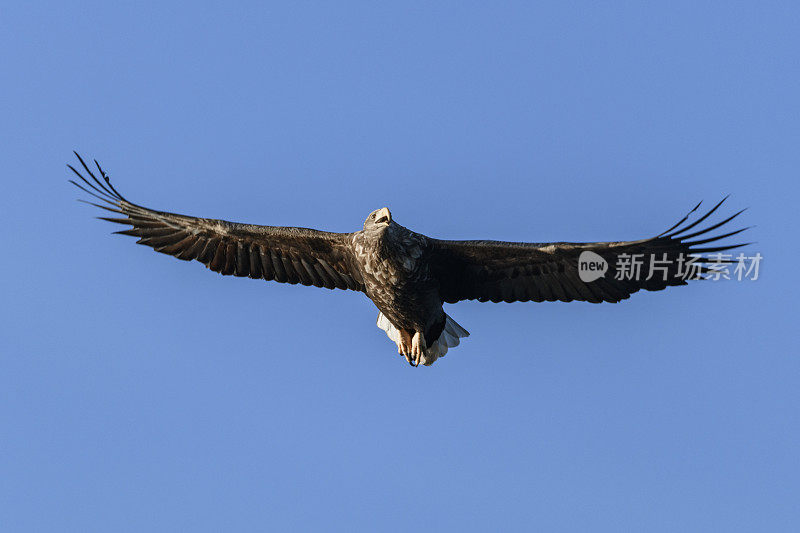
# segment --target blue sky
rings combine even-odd
[[[5,6],[1,31],[4,188],[0,380],[0,518],[6,531],[342,530],[797,531],[800,488],[796,244],[800,119],[800,10],[795,3],[607,3],[585,2],[224,3],[40,2]],[[712,202],[731,192],[728,210],[751,207],[742,219],[764,260],[759,281],[703,284],[635,296],[620,305],[460,303],[446,310],[473,335],[431,368],[410,368],[375,323],[376,310],[363,295],[219,276],[116,237],[65,181],[73,148],[101,161],[126,197],[154,208],[235,221],[353,231],[370,211],[388,204],[398,222],[430,236],[540,241],[628,240],[660,233],[700,199]]]

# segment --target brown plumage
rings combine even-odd
[[[725,199],[693,223],[687,223],[689,216],[700,207],[700,203],[670,229],[656,237],[634,241],[583,243],[518,243],[495,241],[452,241],[435,239],[418,234],[394,222],[387,207],[371,212],[360,232],[334,233],[303,228],[250,225],[156,211],[130,202],[119,193],[96,161],[99,179],[76,153],[87,177],[68,165],[82,182],[69,181],[109,206],[87,202],[121,216],[99,218],[131,227],[118,233],[138,237],[138,243],[185,261],[196,260],[221,274],[364,292],[380,310],[378,324],[398,346],[398,350],[411,365],[429,365],[470,334],[443,312],[442,304],[468,300],[499,302],[556,301],[619,302],[639,290],[657,290],[688,283],[680,268],[680,258],[733,249],[745,244],[702,246],[739,233],[746,228],[710,237],[698,238],[732,221],[741,211],[713,225],[689,233],[718,209]],[[663,274],[647,279],[617,279],[616,265],[623,254],[643,254],[642,271],[647,272],[654,258],[668,264]],[[607,262],[608,272],[594,281],[581,281],[577,261],[582,252],[592,252]],[[714,268],[700,256],[697,280]]]

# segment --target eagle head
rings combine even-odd
[[[364,225],[364,230],[385,228],[390,225],[392,221],[392,217],[391,213],[387,207],[382,208],[374,211],[366,218]]]

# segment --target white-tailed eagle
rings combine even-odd
[[[197,260],[220,274],[364,292],[379,309],[377,324],[397,345],[399,351],[411,365],[430,365],[470,334],[443,311],[442,304],[468,300],[498,302],[555,301],[620,302],[641,289],[653,291],[687,283],[687,279],[701,279],[713,269],[708,259],[698,255],[732,249],[746,244],[702,246],[739,233],[746,228],[714,236],[697,238],[730,222],[743,210],[713,225],[688,233],[720,207],[724,199],[693,223],[686,222],[699,205],[668,230],[652,238],[632,241],[581,243],[523,243],[480,240],[468,241],[439,240],[416,233],[396,223],[387,207],[376,210],[367,217],[362,230],[351,233],[335,233],[303,228],[251,225],[157,211],[129,202],[116,190],[96,160],[99,179],[76,153],[87,177],[68,165],[81,181],[70,182],[108,205],[87,202],[122,216],[98,218],[132,227],[116,233],[138,237],[138,243],[186,261]],[[639,272],[651,274],[658,261],[659,275],[619,276],[618,271],[622,258],[640,257]],[[579,258],[584,253],[607,269],[588,282],[579,272]],[[693,262],[693,276],[687,276],[686,261]]]

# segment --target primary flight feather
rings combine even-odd
[[[121,216],[99,218],[131,227],[118,233],[138,237],[138,243],[183,260],[196,260],[221,274],[364,292],[379,309],[377,324],[397,345],[399,352],[414,366],[431,364],[470,334],[443,311],[442,304],[468,300],[499,302],[556,301],[619,302],[641,289],[653,291],[687,283],[684,259],[695,258],[695,280],[714,270],[708,259],[696,254],[719,252],[746,245],[741,244],[700,247],[748,229],[695,239],[731,222],[742,210],[713,225],[689,233],[718,209],[725,199],[693,223],[686,222],[700,204],[667,231],[655,237],[633,241],[583,243],[521,243],[483,240],[469,241],[439,240],[416,233],[396,223],[387,207],[369,214],[362,230],[351,233],[335,233],[303,228],[251,225],[157,211],[130,202],[117,191],[99,164],[95,161],[99,178],[76,152],[86,176],[68,164],[80,181],[69,180],[78,188],[109,205],[91,204]],[[661,275],[644,279],[615,275],[621,258],[642,256],[641,270],[648,272],[659,261]],[[589,251],[608,265],[608,272],[591,281],[584,281],[578,270],[581,254]]]

